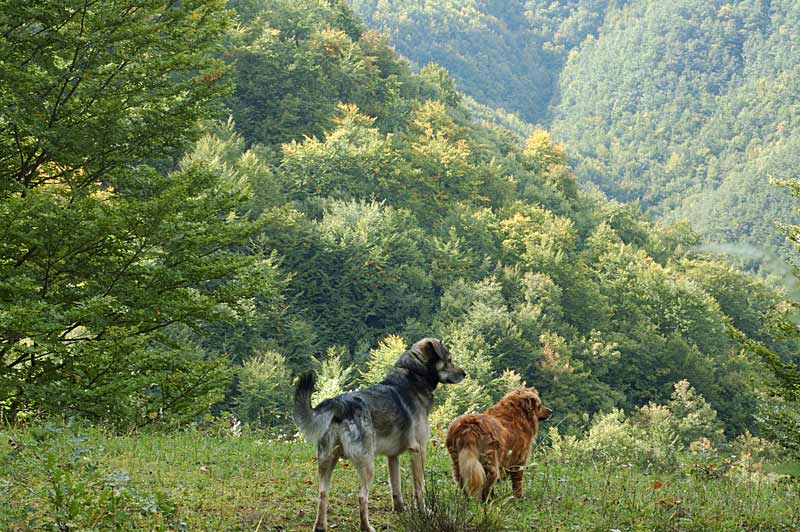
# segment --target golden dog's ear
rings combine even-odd
[[[535,398],[530,398],[526,399],[526,404],[527,402],[528,409],[531,413],[535,413],[537,410],[537,404]]]
[[[532,395],[525,401],[528,403],[528,407],[531,413],[537,415],[540,409],[542,404],[540,399],[536,395]]]

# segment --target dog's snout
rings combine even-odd
[[[448,372],[446,383],[456,384],[461,382],[466,378],[466,373],[464,369],[456,367],[452,367]]]

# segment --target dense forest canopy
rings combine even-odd
[[[368,25],[378,28],[390,36],[399,53],[421,66],[433,62],[446,67],[456,78],[462,90],[482,103],[517,113],[531,123],[544,123],[548,118],[551,104],[557,97],[559,76],[570,51],[579,46],[586,36],[596,34],[608,11],[626,4],[627,0],[565,0],[549,2],[516,0],[478,0],[407,2],[400,0],[349,0],[351,7],[366,19]]]
[[[771,181],[795,178],[798,165],[798,86],[800,59],[797,49],[800,16],[796,2],[751,0],[728,2],[634,0],[613,2],[596,0],[542,2],[436,1],[421,3],[351,1],[371,25],[388,32],[400,52],[422,66],[431,61],[447,66],[462,89],[480,102],[505,108],[529,121],[543,123],[567,148],[579,182],[597,188],[619,201],[639,201],[648,212],[668,221],[687,220],[707,241],[741,245],[737,255],[751,256],[748,246],[758,247],[760,256],[775,254],[796,258],[793,246],[774,225],[798,222],[787,193],[770,185]]]
[[[721,2],[634,3],[607,22],[597,39],[586,41],[561,74],[561,100],[556,107],[553,128],[575,151],[577,172],[616,198],[638,199],[667,219],[688,219],[711,240],[723,242],[746,241],[768,250],[792,248],[773,224],[797,221],[787,193],[770,185],[770,180],[794,179],[800,161],[797,157],[798,131],[797,127],[800,56],[794,51],[800,28],[796,2],[740,2],[732,5]],[[637,49],[638,63],[625,60]]]
[[[762,348],[780,363],[798,363],[786,298],[770,284],[697,249],[701,237],[686,224],[655,222],[638,207],[579,188],[565,148],[543,129],[532,130],[523,144],[513,131],[471,118],[476,109],[443,67],[429,64],[416,73],[379,32],[368,30],[344,2],[321,0],[240,0],[229,3],[148,1],[135,9],[122,0],[90,4],[16,3],[0,15],[2,68],[2,89],[0,221],[4,236],[0,243],[0,409],[9,418],[41,412],[74,413],[124,426],[184,421],[214,405],[257,423],[284,425],[292,376],[311,368],[320,373],[324,395],[376,381],[409,343],[423,336],[441,336],[469,376],[461,386],[442,392],[431,422],[440,427],[461,412],[484,407],[521,380],[538,387],[567,426],[581,424],[584,414],[669,400],[680,381],[685,396],[702,396],[729,435],[751,429],[771,380],[754,351]],[[586,7],[582,3],[529,17],[551,17],[554,26],[542,37],[560,58],[589,31],[574,18]],[[507,16],[523,4],[498,4],[496,16]],[[722,91],[715,69],[706,81]],[[577,70],[580,59],[571,56],[567,68]],[[632,8],[614,23],[640,13]]]

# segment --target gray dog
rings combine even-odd
[[[439,383],[459,383],[466,377],[465,370],[453,365],[450,354],[439,339],[425,338],[416,343],[400,357],[381,383],[360,391],[346,393],[322,402],[315,408],[311,407],[310,400],[315,386],[313,373],[305,374],[300,378],[295,391],[294,407],[295,421],[309,442],[317,442],[319,485],[318,508],[314,531],[321,532],[327,530],[327,507],[333,469],[340,458],[349,459],[357,468],[360,480],[359,497],[360,525],[362,532],[375,532],[368,519],[368,497],[369,487],[374,475],[375,454],[387,456],[394,511],[403,510],[399,471],[399,455],[406,451],[410,452],[415,496],[419,505],[423,505],[423,483],[427,441],[429,436],[428,415],[433,403],[433,393]]]

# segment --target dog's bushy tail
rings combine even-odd
[[[478,451],[475,447],[467,446],[460,450],[458,457],[458,465],[459,473],[463,489],[470,495],[476,498],[480,497],[486,478],[484,470],[480,460]]]
[[[328,409],[311,408],[311,399],[315,386],[315,377],[313,372],[309,372],[300,376],[295,389],[294,400],[294,420],[300,430],[309,442],[317,442],[320,438],[328,429],[331,423],[333,416],[333,412]]]

